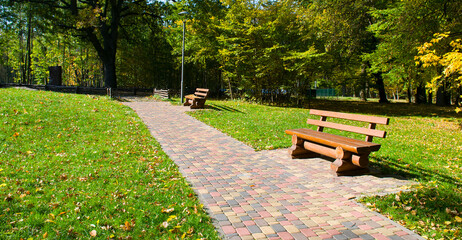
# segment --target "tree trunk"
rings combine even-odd
[[[422,83],[417,87],[416,91],[415,100],[416,104],[426,104],[427,102],[426,94],[425,89],[425,88]]]
[[[412,103],[412,90],[411,81],[409,77],[408,80],[408,84],[409,82],[407,91],[408,99],[408,103]]]
[[[376,87],[379,93],[379,103],[389,103],[389,102],[386,95],[384,83],[383,79],[382,74],[381,72],[377,73],[374,73],[373,75],[376,81]]]
[[[449,106],[450,104],[450,96],[448,92],[446,90],[444,86],[439,86],[436,95],[436,105],[441,106]]]
[[[31,73],[31,65],[32,45],[32,37],[31,32],[32,28],[31,25],[31,21],[32,17],[30,11],[27,15],[27,33],[26,50],[27,52],[25,64],[26,72],[26,80],[27,84],[32,84]]]
[[[360,82],[362,89],[360,92],[360,96],[361,100],[366,101],[367,101],[368,93],[368,85],[367,80],[368,82],[366,68],[368,64],[362,64],[361,69],[360,78]]]
[[[115,57],[113,58],[104,59],[103,61],[104,79],[105,87],[110,88],[117,88],[116,71]]]

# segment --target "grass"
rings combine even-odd
[[[176,166],[163,151],[142,122],[132,110],[118,102],[102,97],[0,88],[0,239],[182,239],[219,239],[211,222],[190,186],[180,174]]]
[[[394,195],[366,197],[360,201],[375,210],[387,215],[428,238],[437,239],[441,238],[456,239],[462,236],[462,120],[462,115],[454,113],[454,108],[444,108],[433,106],[396,103],[392,104],[383,104],[367,102],[336,101],[330,100],[313,100],[310,104],[311,108],[390,117],[390,125],[377,127],[388,132],[387,139],[375,138],[374,141],[382,144],[381,150],[371,155],[372,166],[383,174],[389,174],[415,180],[421,183],[408,192],[402,192]],[[189,113],[198,119],[251,146],[257,150],[284,148],[291,146],[291,138],[283,132],[287,129],[307,127],[306,119],[311,117],[308,109],[294,108],[285,108],[253,104],[237,101],[211,101],[207,100],[208,109]],[[332,133],[345,135],[346,134],[331,130]]]

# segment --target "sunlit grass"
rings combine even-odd
[[[218,239],[213,226],[191,188],[180,174],[176,166],[161,149],[137,115],[129,108],[116,101],[102,97],[0,88],[0,239],[40,239],[44,238],[57,239],[173,239],[177,238],[196,239]]]
[[[455,113],[453,108],[444,108],[426,105],[398,104],[385,104],[345,101],[315,100],[310,103],[311,108],[390,117],[390,125],[385,126],[379,125],[378,129],[388,131],[387,139],[375,138],[374,142],[382,144],[382,148],[371,155],[372,167],[384,174],[389,174],[417,180],[421,183],[413,191],[382,197],[369,197],[362,200],[367,205],[403,223],[410,228],[429,238],[461,238],[462,224],[462,150],[462,115]],[[191,115],[258,150],[285,148],[291,145],[291,137],[285,134],[283,130],[297,128],[315,128],[306,124],[306,118],[320,118],[316,116],[309,116],[309,109],[276,107],[247,103],[240,101],[211,101],[206,101],[207,109],[190,113]],[[336,134],[344,134],[337,131],[330,131]]]

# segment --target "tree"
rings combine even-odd
[[[376,22],[369,28],[380,41],[377,49],[367,57],[371,60],[372,68],[383,71],[386,79],[384,80],[398,84],[406,84],[410,102],[413,86],[417,86],[417,91],[420,95],[425,94],[425,86],[433,74],[430,69],[422,69],[420,65],[414,64],[414,56],[418,55],[417,48],[426,42],[430,41],[433,34],[437,33],[450,31],[455,33],[460,32],[462,20],[461,15],[462,7],[457,1],[447,0],[406,0],[402,1],[389,1],[385,8],[374,9],[371,13]],[[444,94],[437,95],[437,101],[440,102],[439,96],[445,96],[447,89],[442,85],[439,91]],[[416,96],[416,99],[426,98],[424,96]],[[403,74],[395,74],[397,69]]]
[[[377,48],[378,40],[367,28],[375,21],[370,14],[370,10],[375,8],[382,7],[384,1],[373,1],[363,0],[359,1],[343,0],[330,0],[326,1],[314,1],[309,9],[314,13],[313,23],[319,30],[327,53],[333,61],[334,68],[337,72],[338,84],[345,84],[349,81],[353,80],[354,85],[358,85],[361,89],[363,99],[366,100],[369,87],[371,85],[379,91],[380,102],[388,102],[386,97],[383,79],[381,71],[371,71],[369,59],[362,57],[372,52]],[[370,79],[374,79],[374,85],[370,84]]]
[[[449,33],[436,33],[430,42],[426,42],[418,48],[418,57],[416,55],[417,65],[423,64],[421,65],[425,68],[433,68],[437,70],[437,74],[431,80],[427,85],[433,91],[437,91],[443,86],[456,92],[456,104],[461,106],[462,102],[461,100],[462,90],[462,39],[456,38]]]
[[[23,0],[18,4],[23,4],[27,2],[33,5],[36,9],[35,13],[44,19],[50,20],[53,26],[59,27],[60,31],[68,31],[72,34],[78,36],[92,44],[103,64],[105,86],[117,88],[116,67],[117,45],[119,38],[119,31],[124,19],[138,15],[149,15],[153,17],[159,17],[154,13],[150,12],[146,1],[136,0],[63,0],[59,1],[37,0]],[[51,31],[57,31],[54,27]]]

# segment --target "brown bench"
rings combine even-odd
[[[191,109],[202,108],[203,108],[209,91],[209,89],[197,88],[196,87],[196,92],[193,94],[192,94],[185,96],[185,101],[184,106],[190,106]]]
[[[284,131],[288,134],[292,135],[292,147],[288,150],[293,158],[300,158],[315,157],[319,154],[337,159],[331,165],[331,169],[338,175],[349,175],[365,173],[369,171],[368,167],[369,163],[369,154],[380,149],[381,145],[372,142],[373,137],[378,137],[385,138],[387,132],[375,129],[377,124],[389,125],[389,118],[343,113],[311,109],[309,114],[321,116],[321,120],[316,120],[308,119],[306,123],[318,126],[316,131],[309,129],[293,129]],[[329,128],[357,133],[366,135],[365,141],[347,137],[340,136],[323,132],[324,128]],[[329,117],[370,123],[367,128],[348,125],[325,121]]]
[[[154,88],[153,93],[153,95],[156,95],[163,99],[167,99],[169,98],[169,94],[167,89],[158,89]]]

